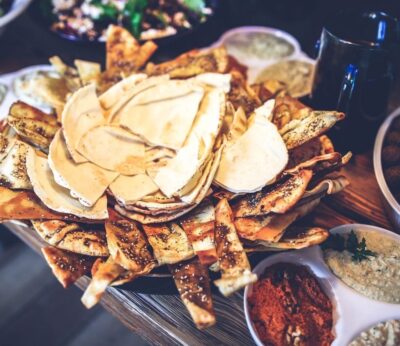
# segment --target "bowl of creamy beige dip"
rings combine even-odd
[[[400,236],[390,231],[375,227],[358,225],[353,228],[349,224],[348,227],[331,232],[331,236],[323,247],[323,257],[327,265],[333,273],[344,283],[359,293],[371,299],[392,304],[400,304]]]

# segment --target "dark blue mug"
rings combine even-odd
[[[346,113],[346,119],[337,125],[330,134],[341,151],[349,149],[359,153],[371,147],[378,127],[387,114],[388,99],[394,80],[395,63],[399,44],[399,27],[396,19],[382,12],[369,12],[361,13],[343,12],[333,18],[323,29],[319,45],[319,51],[315,71],[311,99],[312,105],[319,109],[336,109]]]

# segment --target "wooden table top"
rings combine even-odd
[[[164,345],[168,344],[193,345],[216,344],[237,345],[252,344],[253,342],[246,326],[243,309],[243,293],[238,293],[229,298],[224,298],[214,295],[214,302],[218,322],[215,326],[204,331],[200,331],[195,328],[188,313],[178,295],[148,295],[125,291],[114,288],[109,288],[102,299],[101,304],[133,331],[153,345]],[[371,153],[354,156],[350,164],[343,170],[343,174],[347,176],[351,184],[342,192],[336,195],[325,199],[313,214],[307,217],[307,224],[329,228],[346,223],[368,223],[389,229],[393,229],[384,212],[379,189],[373,171]],[[37,44],[40,40],[41,30],[30,25],[31,18],[26,17],[24,22],[18,21],[9,29],[7,37],[2,38],[2,42],[9,46],[10,50],[0,50],[0,73],[16,70],[29,65],[43,63],[53,54],[66,54],[67,58],[72,56],[87,57],[87,50],[83,47],[76,52],[72,52],[67,48],[58,49],[59,45],[59,39],[47,37],[43,44]],[[45,245],[35,232],[26,227],[17,226],[13,224],[6,224],[13,232],[27,244],[37,251]],[[88,284],[88,278],[83,278],[78,281],[77,285],[83,290]],[[32,40],[27,40],[23,37],[26,33],[27,25],[31,30]]]

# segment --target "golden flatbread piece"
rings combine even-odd
[[[121,218],[116,221],[106,221],[105,226],[108,246],[111,256],[115,262],[127,270],[134,271],[137,275],[141,274],[148,273],[155,267],[155,262],[149,250],[149,246],[144,235],[135,222]]]
[[[130,32],[123,28],[118,26],[110,25],[107,32],[106,49],[106,70],[111,71],[115,74],[122,74],[129,75],[136,71],[144,65],[157,49],[157,45],[153,41],[148,41],[141,47],[139,43],[130,33]]]
[[[198,329],[204,329],[213,325],[216,323],[216,319],[214,311],[209,278],[207,269],[197,260],[192,260],[190,261],[182,262],[169,266],[169,267],[182,300],[189,312],[195,324]]]
[[[88,225],[73,223],[69,223],[59,220],[50,220],[48,221],[32,221],[32,225],[42,239],[48,243],[60,249],[66,250],[75,253],[91,256],[96,256],[100,257],[109,255],[104,229],[97,229],[92,225]]]
[[[247,285],[257,280],[257,276],[251,272],[251,268],[241,242],[240,242],[233,220],[233,214],[226,199],[222,199],[215,208],[216,224],[215,234],[217,253],[219,260],[219,265],[221,272],[221,278],[213,282],[224,296],[228,296]]]
[[[150,225],[142,225],[150,244],[153,249],[154,256],[159,264],[172,264],[192,258],[194,255],[193,249],[185,232],[178,224],[172,223],[165,224],[163,224],[148,226]]]
[[[55,276],[65,289],[72,284],[77,280],[84,275],[89,273],[92,266],[96,258],[94,257],[85,256],[66,251],[50,246],[41,249],[46,261],[51,268]]]
[[[156,75],[169,74],[171,78],[187,78],[209,72],[225,73],[228,67],[228,57],[226,49],[223,47],[217,47],[219,48],[214,48],[206,52],[194,51],[189,52],[182,55],[173,60],[168,61],[157,65],[150,63],[146,66],[146,73],[150,75]]]
[[[246,195],[238,200],[233,209],[235,217],[260,216],[272,213],[282,214],[286,212],[296,204],[304,194],[313,174],[312,170],[302,170],[298,173],[288,178],[287,180],[272,187],[256,193]]]

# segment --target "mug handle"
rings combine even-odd
[[[337,111],[347,112],[353,92],[357,78],[358,73],[358,69],[354,64],[349,64],[346,68],[341,87],[337,105]]]

